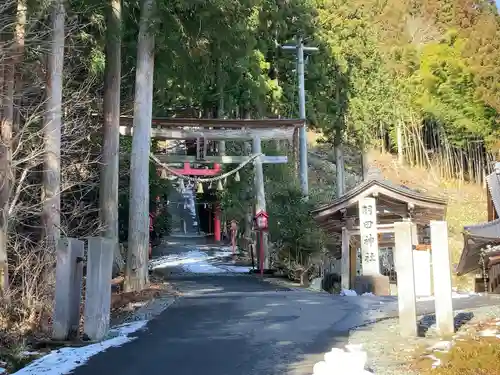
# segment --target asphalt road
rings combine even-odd
[[[148,324],[146,331],[137,333],[137,339],[119,348],[112,348],[91,358],[89,362],[73,371],[75,375],[107,374],[134,375],[140,374],[211,375],[240,375],[311,374],[313,365],[333,346],[341,345],[346,342],[349,327],[363,323],[363,317],[357,304],[348,303],[335,303],[319,294],[291,291],[268,284],[250,276],[193,276],[180,278],[175,284],[188,295],[179,299],[169,308]]]
[[[397,300],[393,297],[339,297],[325,293],[291,290],[262,281],[257,276],[243,275],[195,275],[168,272],[170,282],[183,292],[183,296],[156,318],[149,322],[145,331],[136,333],[137,339],[119,348],[112,348],[91,358],[88,362],[74,371],[75,375],[113,374],[126,375],[148,374],[202,375],[310,375],[314,364],[323,358],[324,353],[335,347],[342,347],[347,341],[349,329],[369,323],[378,318],[397,316]],[[479,296],[454,300],[455,309],[460,310],[500,303],[499,299]],[[430,314],[434,310],[432,301],[418,303],[418,314]]]
[[[75,375],[107,374],[134,375],[140,374],[211,375],[240,375],[311,374],[313,365],[334,346],[341,346],[346,343],[349,329],[369,322],[373,319],[396,314],[397,308],[394,298],[354,297],[334,297],[328,294],[300,291],[293,291],[274,286],[251,276],[224,276],[220,275],[202,276],[186,275],[177,277],[173,281],[185,296],[179,299],[168,309],[148,324],[147,330],[137,333],[137,339],[119,348],[112,348],[91,358],[89,362],[74,371]],[[488,299],[481,297],[454,300],[457,310],[474,306],[497,303],[498,299]],[[432,313],[432,302],[419,303],[419,313]]]

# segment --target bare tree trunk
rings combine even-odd
[[[60,165],[62,114],[63,66],[64,58],[65,30],[65,15],[64,0],[54,0],[52,4],[52,34],[50,50],[47,60],[46,112],[44,120],[44,139],[45,147],[43,185],[43,211],[42,216],[46,238],[49,246],[54,247],[60,236]]]
[[[15,133],[20,129],[21,117],[20,108],[22,104],[22,96],[23,86],[22,73],[19,67],[19,63],[23,60],[25,47],[26,14],[27,10],[26,0],[18,0],[17,7],[17,18],[15,36],[16,48],[17,52],[16,61],[18,63],[15,67],[15,89],[14,96],[15,94],[14,103],[15,103],[13,129]]]
[[[368,180],[370,176],[369,175],[371,161],[370,160],[369,153],[367,149],[364,148],[367,146],[363,146],[362,157],[362,171],[363,181],[367,181]]]
[[[1,142],[0,145],[0,293],[6,298],[9,286],[8,263],[8,234],[9,214],[8,216],[10,193],[13,179],[12,168],[12,137],[14,114],[14,107],[13,103],[14,97],[14,80],[15,58],[15,52],[12,46],[6,46],[3,52],[5,57],[3,73],[2,102],[2,113],[0,131]]]
[[[345,194],[345,171],[344,156],[344,152],[342,142],[343,142],[342,135],[342,129],[337,129],[334,142],[336,162],[336,187],[337,199]]]
[[[113,275],[121,272],[124,267],[124,261],[120,252],[118,234],[118,193],[119,171],[119,135],[120,107],[121,55],[121,0],[109,0],[107,11],[106,58],[103,111],[104,115],[102,161],[100,184],[100,217],[104,236],[112,239],[115,245],[114,251]]]
[[[141,0],[141,15],[138,41],[137,64],[135,88],[135,97],[133,126],[134,130],[133,136],[130,175],[130,198],[128,252],[125,274],[125,291],[139,291],[146,287],[148,280],[148,264],[149,222],[148,218],[149,200],[149,171],[150,131],[152,115],[153,82],[154,60],[154,35],[151,29],[151,23],[153,15],[154,0]]]

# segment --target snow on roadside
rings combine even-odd
[[[207,273],[205,274],[220,273],[224,272],[226,271],[220,268],[203,261],[198,262],[185,264],[182,267],[185,272],[196,273]]]
[[[162,256],[150,260],[149,265],[150,269],[160,269],[170,267],[180,266],[184,266],[190,263],[198,263],[209,259],[206,253],[199,251],[190,251],[184,253],[165,255],[167,256]]]
[[[362,344],[358,345],[345,345],[345,350],[337,348],[332,348],[331,351],[324,355],[324,360],[316,363],[313,368],[313,375],[328,375],[332,374],[353,375],[366,375],[373,374],[365,369],[367,358],[367,353],[363,351]]]
[[[481,294],[473,292],[467,292],[461,293],[453,291],[452,292],[452,298],[455,299],[469,298],[475,296],[480,296]],[[434,296],[427,296],[423,297],[417,297],[417,301],[432,301],[434,300]]]
[[[233,255],[232,254],[232,250],[223,248],[224,249],[216,251],[209,255],[209,254],[203,251],[195,250],[182,253],[172,254],[156,258],[151,260],[149,266],[151,270],[160,269],[171,267],[181,267],[185,272],[196,273],[205,273],[209,274],[218,273],[248,273],[251,267],[245,267],[228,265],[212,264],[213,261]]]
[[[101,342],[81,347],[67,347],[51,351],[50,353],[34,361],[30,364],[11,375],[36,375],[40,374],[51,375],[63,375],[68,373],[87,362],[91,357],[112,347],[119,347],[129,342],[133,341],[136,337],[129,337],[129,335],[145,328],[148,321],[137,321],[131,323],[122,325],[110,330],[110,336],[115,336]]]
[[[452,291],[452,298],[455,299],[469,298],[475,296],[480,296],[481,294],[473,292],[460,293],[455,291]],[[347,289],[342,289],[340,293],[340,296],[346,296],[350,297],[359,296],[356,291]],[[416,298],[417,303],[418,302],[428,301],[432,301],[434,300],[434,296],[421,296]],[[360,296],[376,296],[372,293],[364,293]]]
[[[218,267],[224,269],[228,272],[237,273],[249,273],[252,268],[252,267],[245,266],[225,265],[218,265]]]

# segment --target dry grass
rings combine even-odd
[[[306,134],[308,146],[309,148],[318,146],[317,145],[319,140],[323,137],[321,133],[321,132],[309,129]]]
[[[112,293],[111,300],[111,320],[117,324],[135,312],[139,308],[152,300],[166,296],[180,296],[179,292],[174,289],[171,285],[155,278],[151,275],[149,287],[139,292],[123,292],[119,290]]]
[[[417,361],[415,366],[419,374],[426,375],[495,375],[500,374],[500,340],[494,337],[487,337],[481,338],[471,337],[462,341],[458,341],[448,353],[434,353],[434,356],[442,361],[441,365],[433,369],[432,366],[433,360],[429,358],[424,357]]]
[[[374,163],[382,172],[384,177],[395,183],[407,186],[428,195],[441,197],[448,200],[447,219],[449,231],[449,243],[453,264],[457,264],[463,247],[463,240],[462,233],[464,225],[483,222],[487,220],[486,203],[486,191],[480,185],[440,179],[432,170],[416,167],[399,167],[393,155],[374,152],[370,155]],[[471,289],[473,280],[470,276],[457,277],[453,276],[454,286],[460,289]]]

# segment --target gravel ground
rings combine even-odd
[[[374,323],[359,327],[350,331],[348,340],[350,344],[362,344],[368,355],[367,367],[376,374],[387,375],[418,375],[417,371],[410,368],[410,364],[428,348],[442,341],[436,331],[434,315],[418,316],[420,338],[402,338],[398,333],[398,318],[391,318],[380,320]],[[457,334],[473,331],[476,324],[493,319],[500,319],[500,305],[455,311],[455,325]],[[288,280],[276,278],[267,278],[266,281],[277,285],[289,287],[293,290],[302,290],[317,291],[310,287],[306,288]]]
[[[169,283],[156,280],[156,284],[163,285],[159,296],[147,301],[141,302],[131,303],[128,307],[112,313],[110,323],[112,327],[126,323],[142,320],[150,320],[160,314],[172,304],[173,304],[178,297],[175,288]]]
[[[144,305],[139,308],[131,314],[123,319],[119,324],[127,323],[129,322],[141,320],[150,320],[160,314],[174,303],[177,297],[166,295],[157,298],[152,300],[148,302]]]
[[[419,373],[409,367],[409,365],[415,357],[425,349],[441,341],[435,330],[434,320],[433,316],[419,317],[419,327],[425,335],[424,337],[412,338],[402,338],[398,333],[398,319],[388,319],[352,330],[349,336],[349,343],[356,344],[362,344],[368,355],[368,366],[375,374],[392,375],[411,375]],[[494,318],[500,318],[500,306],[491,306],[463,311],[455,311],[455,320],[457,333],[461,333],[470,329],[475,324]]]

